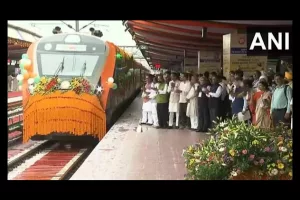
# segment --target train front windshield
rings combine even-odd
[[[41,62],[41,66],[42,72],[44,76],[53,76],[57,70],[61,65],[62,61],[63,63],[64,69],[58,73],[59,76],[68,76],[72,77],[79,76],[82,74],[88,77],[92,76],[94,70],[97,64],[97,62],[99,58],[99,56],[95,55],[63,54],[40,54]]]
[[[83,35],[58,34],[41,40],[38,45],[36,54],[37,60],[38,72],[40,76],[53,76],[57,74],[60,79],[64,80],[68,80],[74,77],[84,76],[86,78],[93,84],[96,85],[97,84],[105,62],[107,52],[107,48],[105,42],[95,37]],[[74,40],[67,40],[70,38]],[[63,63],[63,69],[61,68]],[[77,41],[73,39],[77,39]]]

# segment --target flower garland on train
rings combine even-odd
[[[20,62],[21,74],[18,75],[17,78],[19,86],[19,90],[22,90],[23,83],[28,83],[28,88],[32,96],[38,94],[43,95],[50,94],[56,91],[66,92],[67,91],[73,91],[79,95],[85,93],[90,94],[94,94],[95,89],[97,94],[102,93],[103,89],[100,85],[95,88],[93,87],[88,80],[82,77],[74,77],[69,81],[61,81],[58,76],[50,77],[40,77],[35,73],[33,71],[32,63],[27,54],[23,54]],[[124,84],[128,79],[132,77],[133,69],[127,70],[127,72],[123,73],[118,77],[118,81],[120,86],[120,90],[124,88]],[[113,77],[109,77],[106,83],[110,89],[117,90],[118,86]],[[126,68],[128,67],[123,67]]]
[[[57,77],[53,77],[49,78],[45,77],[42,77],[39,82],[35,85],[35,87],[33,91],[33,94],[39,94],[43,95],[52,93],[58,90],[65,91],[73,91],[77,94],[87,93],[89,94],[93,94],[92,86],[91,85],[88,80],[85,79],[81,77],[77,78],[72,78],[71,81],[62,81]]]

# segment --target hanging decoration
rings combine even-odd
[[[109,77],[108,79],[108,83],[114,83],[114,78],[113,77]]]
[[[16,77],[18,81],[22,81],[24,78],[22,74],[18,74],[17,77]]]
[[[107,82],[109,88],[112,88],[113,87],[113,83],[109,82]]]
[[[27,54],[23,54],[22,57],[22,59],[29,59],[28,55]]]
[[[30,85],[34,83],[34,79],[33,78],[29,78],[28,81],[29,86]]]
[[[116,56],[117,59],[122,59],[122,57],[123,57],[121,53],[117,53]]]
[[[112,89],[116,90],[118,88],[116,83],[113,83]]]
[[[34,79],[34,82],[35,84],[39,82],[40,81],[40,77],[38,76],[37,75]]]
[[[27,54],[23,54],[22,57],[22,58],[19,62],[19,63],[21,70],[21,75],[20,73],[17,77],[19,88],[19,90],[22,90],[22,84],[27,82],[28,84],[28,88],[31,93],[34,91],[34,83],[38,83],[39,78],[38,78],[36,73],[33,72],[33,70],[32,63]]]

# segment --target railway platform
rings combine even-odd
[[[141,129],[138,124],[141,114],[142,101],[140,97],[137,97],[105,136],[94,149],[89,156],[69,180],[183,180],[186,172],[182,151],[188,145],[195,143],[208,137],[205,133],[198,133],[188,130],[166,129],[156,129],[143,124]]]

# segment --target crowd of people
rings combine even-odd
[[[231,71],[228,81],[225,77],[214,72],[210,73],[206,72],[203,74],[198,75],[172,73],[168,72],[154,76],[149,73],[146,77],[146,84],[142,89],[142,96],[143,100],[141,124],[153,125],[156,128],[187,128],[199,132],[206,132],[214,125],[218,118],[225,119],[235,116],[240,120],[261,128],[271,128],[283,123],[292,127],[292,77],[286,79],[283,74],[269,74],[268,76],[258,70],[251,77],[244,77],[243,70]]]

